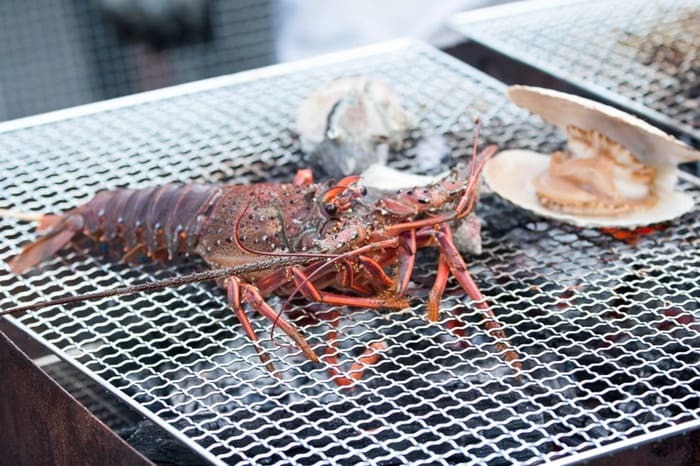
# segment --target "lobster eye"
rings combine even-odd
[[[362,196],[366,196],[367,194],[367,188],[364,186],[363,185],[360,189],[360,195]]]
[[[337,213],[337,209],[338,210],[336,205],[331,203],[327,203],[323,205],[324,211],[329,215],[333,215]]]

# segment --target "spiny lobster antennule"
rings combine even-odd
[[[475,155],[470,166],[470,173],[468,177],[466,186],[464,188],[464,193],[456,207],[457,216],[460,217],[471,212],[478,197],[478,185],[481,173],[486,163],[497,151],[497,146],[491,145],[482,150],[478,155]]]
[[[406,217],[442,208],[447,203],[457,201],[454,217],[461,218],[472,210],[478,196],[478,185],[481,173],[487,160],[491,158],[497,150],[496,145],[491,145],[478,153],[478,145],[480,134],[481,122],[478,116],[475,120],[475,131],[471,163],[460,163],[443,179],[428,186],[399,190],[395,197],[383,199],[378,202],[377,206],[382,213],[400,217]]]
[[[477,116],[475,119],[475,132],[472,150],[472,158],[470,166],[470,173],[468,178],[468,182],[463,195],[456,208],[456,218],[461,218],[471,212],[478,196],[478,186],[480,175],[486,163],[497,151],[497,147],[494,145],[487,146],[484,150],[479,153],[478,148],[481,126],[481,119]]]

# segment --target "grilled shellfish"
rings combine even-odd
[[[398,150],[410,130],[416,126],[416,118],[401,106],[400,98],[391,87],[382,80],[365,76],[350,76],[336,79],[327,86],[319,89],[306,98],[299,108],[297,118],[297,127],[302,149],[305,153],[308,161],[332,177],[341,177],[360,172],[376,163],[385,164],[390,150]]]
[[[568,139],[568,147],[549,156],[530,151],[514,150],[502,152],[489,161],[484,170],[484,179],[495,192],[515,204],[543,216],[586,227],[637,227],[670,220],[679,217],[693,208],[694,200],[689,194],[674,190],[677,179],[677,164],[700,160],[700,153],[640,119],[614,108],[581,97],[541,88],[522,86],[513,86],[508,89],[509,98],[517,105],[527,109],[564,130]]]

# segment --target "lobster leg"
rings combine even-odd
[[[438,261],[438,266],[437,275],[431,291],[429,292],[428,305],[428,310],[427,319],[432,322],[439,321],[440,304],[449,276],[450,269],[444,253],[441,251]]]
[[[311,361],[318,362],[318,357],[295,327],[282,315],[278,313],[267,304],[255,286],[240,282],[236,285],[237,277],[230,277],[226,281],[229,300],[232,304],[236,313],[249,336],[254,333],[250,322],[243,312],[239,312],[241,302],[246,301],[258,312],[275,325],[277,325],[290,337]],[[236,299],[238,299],[238,308],[235,307]],[[256,342],[258,337],[251,337]]]
[[[374,286],[375,289],[387,289],[393,285],[393,281],[384,271],[382,266],[375,260],[366,256],[359,256],[358,260],[362,269],[369,275],[370,284]]]
[[[311,169],[299,169],[295,175],[293,182],[294,186],[303,187],[311,185],[313,182],[313,174]]]
[[[488,331],[496,340],[496,348],[502,353],[505,360],[514,367],[519,370],[521,367],[521,363],[517,354],[510,346],[504,331],[487,303],[483,301],[484,298],[468,271],[465,263],[459,252],[454,244],[451,231],[448,225],[442,224],[437,233],[437,237],[439,248],[441,252],[441,257],[444,257],[449,269],[467,294],[475,301],[476,307],[480,309],[485,321],[485,326]]]
[[[236,276],[225,279],[224,285],[227,293],[228,302],[251,341],[252,341],[260,359],[270,373],[279,378],[279,375],[270,359],[269,355],[265,353],[260,345],[259,340],[243,308],[241,296],[241,282]]]
[[[340,287],[344,289],[353,291],[361,296],[371,296],[390,288],[395,282],[384,271],[381,265],[373,259],[366,256],[360,256],[356,259],[357,265],[349,260],[338,261],[338,265],[343,268],[336,280]],[[363,273],[359,275],[361,280],[357,280],[355,268],[358,264]],[[316,281],[316,288],[323,288],[318,286],[318,281]],[[308,275],[307,270],[303,271]]]
[[[329,343],[326,360],[330,365],[328,372],[335,384],[342,387],[351,387],[358,381],[362,379],[366,368],[375,364],[379,361],[381,352],[386,350],[388,347],[386,343],[382,341],[369,343],[369,345],[356,361],[352,363],[346,375],[340,369],[340,363],[338,359],[338,352],[334,342],[337,337],[337,333],[335,329],[329,337]]]
[[[349,296],[333,293],[321,291],[311,282],[306,274],[300,268],[294,267],[290,267],[294,282],[301,293],[310,300],[333,305],[342,305],[354,307],[402,309],[408,307],[409,304],[407,299],[392,296],[382,297],[367,297]]]
[[[343,260],[336,264],[343,269],[336,279],[336,273],[332,270],[313,277],[313,281],[317,284],[317,288],[324,288],[317,283],[336,284],[346,289],[351,290],[361,295],[368,296],[373,294],[373,290],[384,290],[392,286],[393,281],[384,271],[381,265],[373,259],[366,256],[360,256],[356,259],[365,274],[361,274],[362,281],[358,281],[354,272],[352,260]],[[289,269],[281,269],[255,281],[262,296],[267,296],[289,283],[291,273]],[[322,264],[314,264],[303,268],[304,275],[309,276],[319,269]]]
[[[351,386],[354,384],[354,380],[344,375],[340,367],[340,363],[338,357],[338,350],[336,345],[336,341],[338,337],[338,320],[339,316],[338,312],[334,311],[324,319],[331,321],[330,322],[332,329],[327,335],[327,342],[325,350],[326,356],[325,360],[329,365],[327,371],[336,385],[343,387]]]
[[[142,244],[138,244],[130,249],[125,250],[122,260],[124,263],[131,264],[137,264],[137,257],[142,253],[146,251],[146,247]]]
[[[409,230],[400,234],[399,260],[397,287],[397,293],[400,297],[404,295],[408,287],[415,264],[416,248],[416,234],[415,230]]]
[[[362,378],[367,367],[376,364],[381,356],[381,352],[386,350],[388,346],[384,341],[377,341],[370,343],[357,360],[352,363],[347,373],[343,371],[338,355],[338,349],[336,343],[338,336],[338,321],[340,314],[335,310],[323,312],[322,317],[314,312],[312,317],[317,321],[321,319],[329,322],[333,329],[327,334],[324,360],[328,364],[327,371],[332,380],[337,386],[342,387],[352,388],[356,382]]]
[[[338,266],[342,268],[342,271],[339,271],[338,275],[339,275],[338,279],[343,289],[351,290],[360,295],[364,296],[368,296],[372,294],[371,289],[363,284],[359,283],[356,279],[353,264],[346,260],[338,262]]]

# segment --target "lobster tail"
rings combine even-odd
[[[19,274],[51,257],[68,243],[79,232],[99,242],[121,241],[126,258],[141,252],[156,259],[170,259],[179,254],[190,254],[198,241],[200,225],[207,217],[206,213],[220,194],[220,187],[198,184],[182,185],[168,184],[163,186],[136,190],[124,189],[100,192],[88,202],[61,215],[43,215],[39,221],[38,230],[48,230],[47,234],[25,247],[21,253],[9,262],[11,272]]]
[[[32,243],[24,247],[21,253],[9,261],[9,265],[12,272],[16,274],[20,274],[29,269],[48,259],[70,242],[74,236],[82,231],[84,223],[84,219],[81,215],[73,214],[61,218],[49,232]]]

